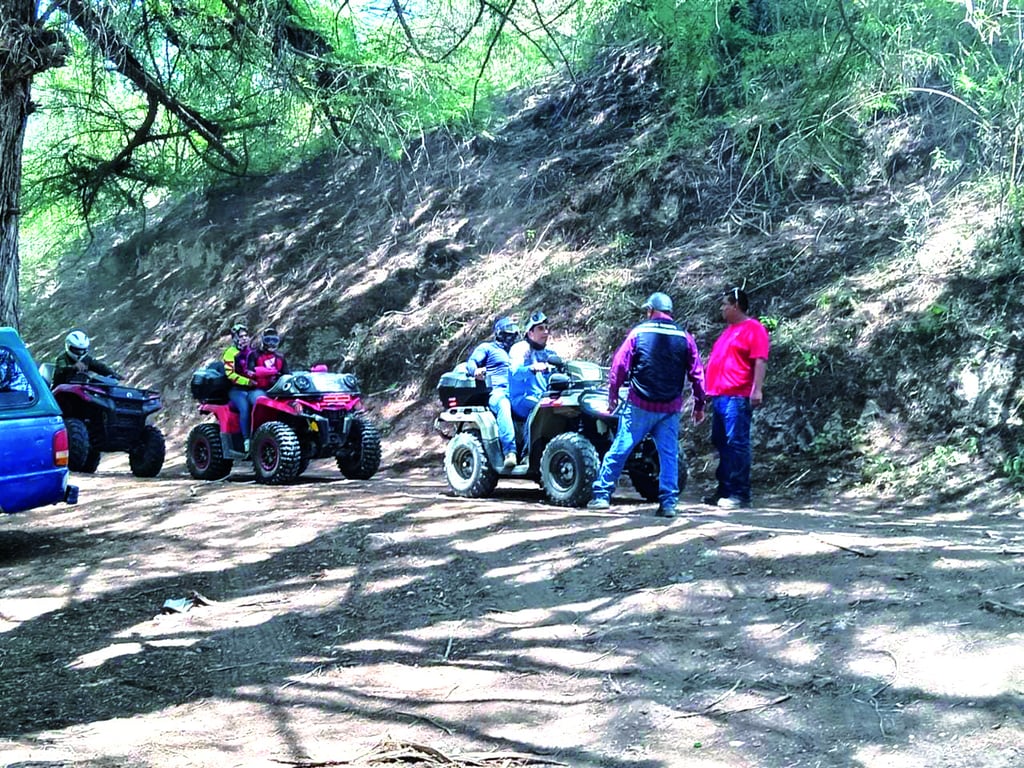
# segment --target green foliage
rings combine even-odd
[[[932,303],[920,316],[916,321],[917,331],[921,334],[927,336],[939,336],[949,321],[949,307],[940,303]]]
[[[875,0],[854,4],[822,0],[752,0],[727,6],[670,0],[623,6],[611,27],[617,39],[644,38],[662,45],[662,79],[680,117],[679,123],[648,151],[651,164],[670,162],[676,150],[705,143],[709,135],[727,131],[726,148],[739,153],[748,198],[811,181],[849,188],[866,172],[863,136],[876,120],[914,114],[947,126],[947,136],[931,135],[939,143],[925,161],[941,173],[957,173],[965,158],[1002,172],[1010,194],[1024,176],[1024,62],[1019,14],[994,1],[967,6],[938,0]]]
[[[39,109],[30,121],[24,164],[27,228],[40,227],[56,215],[97,220],[127,209],[140,210],[166,196],[210,184],[224,175],[266,174],[339,145],[350,151],[378,149],[397,157],[414,137],[441,126],[471,132],[488,119],[491,97],[533,82],[542,74],[578,66],[583,29],[609,10],[556,1],[480,5],[462,0],[410,5],[398,17],[397,5],[380,6],[365,0],[340,5],[330,0],[270,0],[224,4],[207,0],[148,0],[92,6],[93,0],[83,0],[95,18],[60,18],[61,5],[53,17],[67,33],[73,49],[68,66],[42,73],[33,84]]]
[[[1013,484],[1020,487],[1024,487],[1024,449],[1018,448],[1017,452],[1013,455],[1006,458],[1003,463],[1003,473]]]

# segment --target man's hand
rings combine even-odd
[[[694,408],[692,415],[693,423],[697,425],[701,424],[705,419],[705,412],[702,407],[701,409]]]
[[[484,379],[486,372],[486,367],[477,367],[474,373],[474,378],[480,380]]]
[[[755,386],[752,390],[749,399],[752,408],[757,408],[761,406],[763,402],[763,393],[760,387]]]

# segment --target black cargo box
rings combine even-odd
[[[443,374],[437,387],[437,391],[441,404],[445,407],[468,406],[487,406],[490,392],[490,388],[481,380],[477,380],[461,370],[455,370]]]
[[[230,383],[226,376],[223,363],[220,359],[208,362],[201,368],[194,372],[191,381],[191,393],[193,398],[202,402],[227,402]]]

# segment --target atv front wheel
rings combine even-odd
[[[347,442],[337,456],[337,465],[343,476],[349,479],[358,479],[365,480],[371,478],[379,468],[381,456],[380,436],[376,427],[363,414],[353,414]]]
[[[296,433],[286,424],[279,421],[270,421],[257,428],[251,439],[251,451],[257,483],[275,485],[285,484],[295,479],[298,475],[302,460],[302,448]]]
[[[540,461],[541,482],[546,494],[551,502],[558,506],[568,506],[583,507],[592,497],[592,485],[597,476],[600,465],[598,454],[593,444],[582,435],[577,433],[563,433],[552,439],[545,448]]]
[[[660,468],[660,457],[652,440],[646,438],[641,444],[641,457],[631,462],[627,469],[629,477],[637,493],[648,502],[659,502],[660,486],[659,480]],[[678,471],[678,490],[680,494],[685,488],[688,477],[688,472],[685,458],[680,451],[677,457]]]
[[[448,485],[456,496],[472,498],[482,498],[490,496],[498,482],[498,473],[491,465],[480,437],[476,432],[459,432],[449,442],[445,452],[444,467]]]
[[[165,442],[164,437],[160,430],[154,426],[148,424],[144,429],[139,442],[129,451],[129,463],[132,473],[137,477],[144,477],[149,478],[157,476],[161,469],[165,458]]]
[[[65,427],[68,433],[69,449],[69,470],[86,473],[95,473],[101,457],[100,451],[92,448],[92,443],[88,429],[83,420],[68,417],[65,421]]]
[[[193,478],[200,480],[218,480],[224,478],[230,473],[233,463],[224,457],[223,446],[218,425],[214,423],[204,423],[195,427],[190,431],[187,442],[186,459],[186,467]]]

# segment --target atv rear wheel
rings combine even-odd
[[[195,427],[190,431],[187,442],[186,461],[186,467],[193,478],[201,480],[218,480],[224,478],[230,473],[233,464],[231,460],[225,459],[220,433],[219,426],[213,423],[204,423]]]
[[[365,480],[371,478],[379,468],[381,456],[380,436],[376,427],[362,414],[353,414],[348,439],[345,445],[337,456],[337,465],[343,476],[349,479],[358,479]]]
[[[157,476],[161,469],[165,459],[165,441],[162,432],[154,426],[148,424],[143,430],[140,440],[129,452],[129,463],[132,473],[137,477],[144,477],[149,478]]]
[[[69,448],[69,470],[86,473],[94,473],[98,466],[101,456],[100,452],[92,447],[92,443],[88,429],[84,421],[73,418],[67,418],[64,423],[68,434]]]
[[[277,485],[288,483],[297,477],[302,460],[302,447],[297,435],[287,424],[279,421],[270,421],[257,428],[251,439],[251,453],[257,482],[262,484]]]
[[[474,432],[458,432],[449,442],[445,452],[444,467],[448,485],[456,496],[472,498],[482,498],[490,496],[498,483],[498,473],[491,464],[479,434]]]
[[[627,469],[628,474],[633,485],[638,494],[649,502],[659,502],[660,486],[659,480],[660,468],[660,458],[652,440],[646,438],[641,445],[641,456],[639,460],[633,461]],[[680,494],[685,488],[688,477],[688,471],[685,458],[680,452],[677,456],[678,472],[678,490]]]
[[[600,462],[597,451],[593,444],[582,435],[577,433],[563,433],[552,439],[545,448],[541,458],[540,468],[542,485],[550,501],[555,505],[582,507],[589,501],[592,495],[592,487],[600,466]]]

